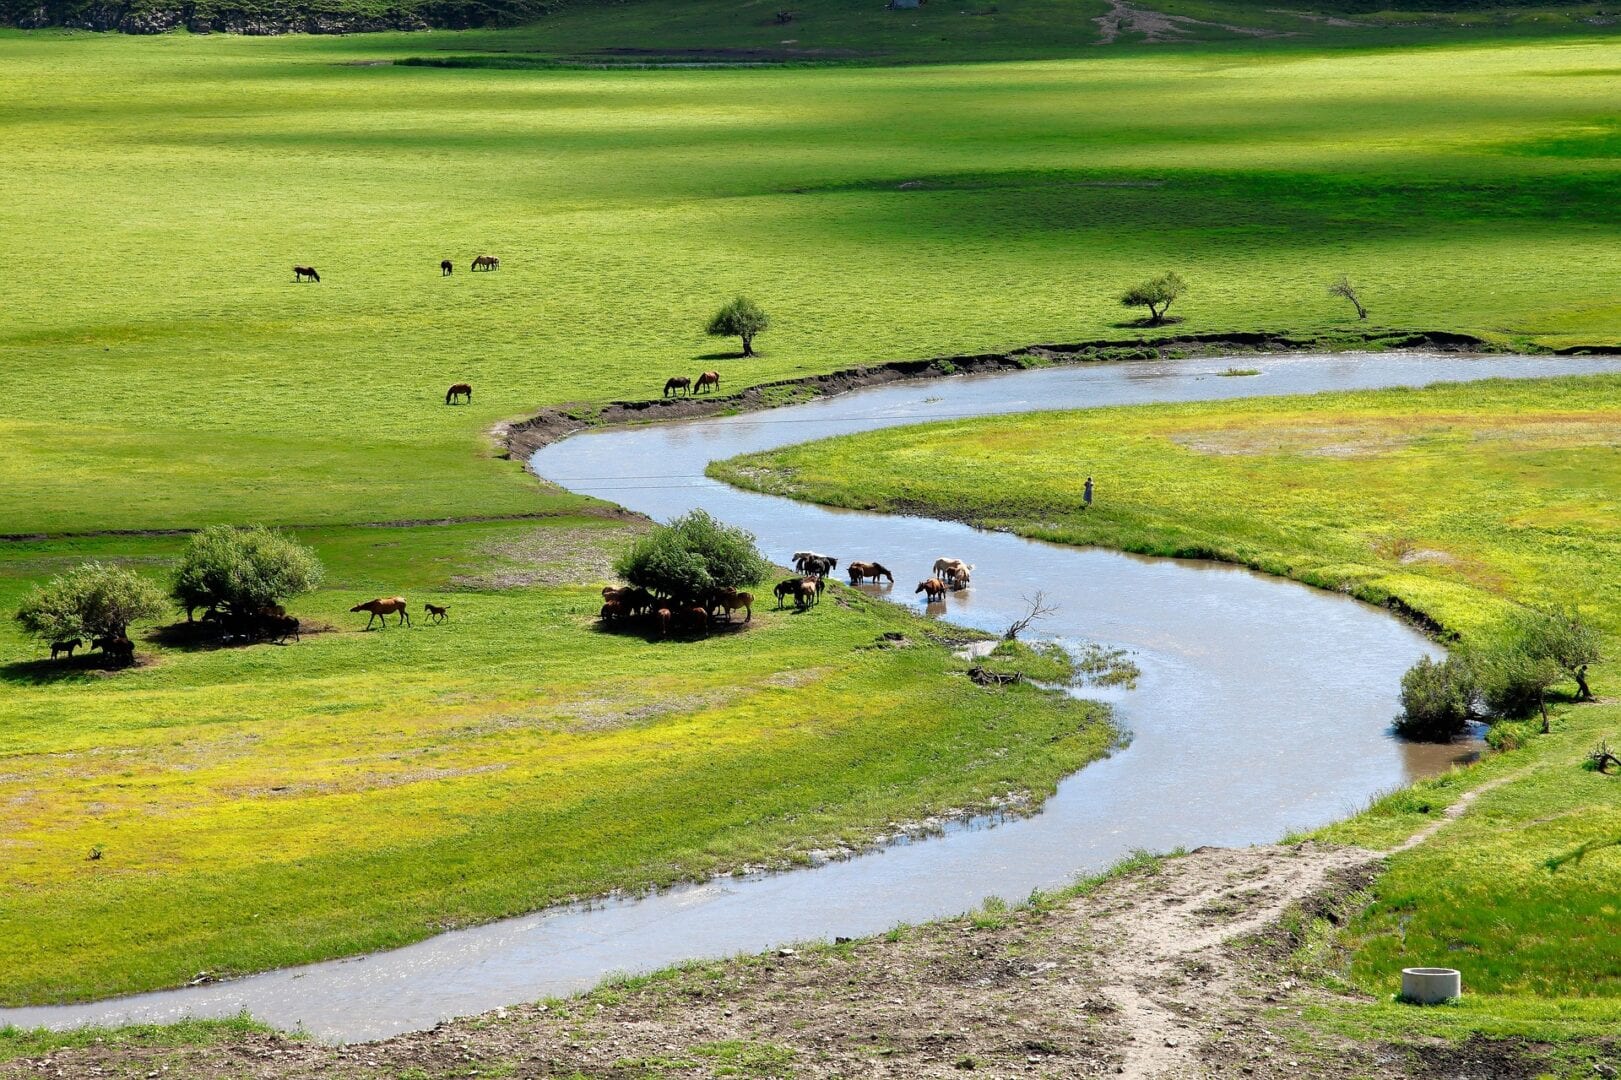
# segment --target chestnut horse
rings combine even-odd
[[[732,612],[740,608],[746,611],[745,623],[752,621],[752,608],[753,598],[752,594],[731,589],[718,589],[711,597],[710,609],[723,608],[726,622],[730,623]]]
[[[706,388],[717,391],[720,384],[720,373],[716,371],[707,371],[700,374],[696,382],[694,393],[702,393]]]
[[[373,620],[380,619],[382,626],[386,628],[386,615],[391,614],[398,614],[398,624],[411,625],[405,597],[396,596],[389,598],[379,598],[354,606],[349,610],[353,613],[364,611],[370,613],[366,629],[370,630]]]
[[[918,584],[913,593],[926,592],[926,602],[931,603],[945,600],[947,590],[945,584],[938,578],[932,577]]]
[[[482,255],[475,258],[470,266],[473,271],[483,270],[488,271],[498,270],[500,263],[499,258],[489,255]]]
[[[453,274],[453,265],[452,261],[448,259],[441,260],[440,267],[442,276],[449,276]]]
[[[691,381],[688,377],[679,376],[669,378],[665,384],[663,393],[666,397],[683,390],[691,393]]]
[[[321,280],[319,275],[315,268],[306,266],[294,266],[295,282],[300,282],[307,278],[317,283]]]
[[[465,395],[466,401],[470,405],[472,398],[472,387],[465,383],[458,383],[450,386],[446,394],[445,401],[446,405],[454,404],[457,397]]]
[[[894,581],[893,576],[888,569],[877,563],[853,562],[847,567],[851,585],[858,585],[869,579],[875,584],[886,577],[891,585]]]

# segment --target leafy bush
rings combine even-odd
[[[48,643],[73,639],[125,638],[130,623],[158,616],[166,609],[162,592],[152,582],[125,568],[92,562],[73,569],[30,591],[15,616],[26,632]]]
[[[1150,322],[1155,325],[1162,323],[1171,305],[1186,290],[1186,283],[1176,272],[1172,271],[1157,277],[1149,279],[1125,291],[1119,298],[1121,305],[1127,307],[1147,307],[1151,314]]]
[[[640,537],[615,564],[615,570],[625,581],[664,596],[690,600],[701,598],[717,588],[744,588],[765,579],[771,567],[756,547],[752,533],[721,523],[702,510],[696,510]]]
[[[1438,662],[1424,656],[1404,674],[1401,684],[1402,711],[1395,721],[1395,729],[1401,737],[1422,741],[1445,742],[1455,738],[1467,729],[1476,695],[1476,679],[1471,660],[1463,654],[1453,654]]]
[[[201,607],[232,616],[248,616],[276,606],[283,600],[316,589],[323,579],[323,568],[313,551],[278,532],[261,527],[212,526],[192,536],[174,574],[171,595],[188,616]]]

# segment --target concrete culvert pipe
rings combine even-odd
[[[1461,975],[1457,969],[1434,967],[1403,968],[1401,986],[1401,996],[1404,1001],[1420,1004],[1439,1004],[1461,996]]]

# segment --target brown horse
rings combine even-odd
[[[500,261],[497,257],[489,255],[482,255],[475,258],[470,266],[473,271],[493,271],[498,269],[500,265]]]
[[[430,616],[430,620],[435,623],[443,622],[448,619],[448,611],[447,607],[425,602],[424,607],[425,612]]]
[[[131,666],[134,662],[134,645],[128,638],[121,636],[95,638],[92,643],[92,647],[101,650],[106,658],[119,666]]]
[[[945,584],[938,578],[932,577],[918,584],[913,593],[926,592],[926,601],[930,603],[939,602],[945,599],[947,590]]]
[[[876,563],[854,562],[849,565],[848,570],[851,585],[858,585],[868,580],[876,584],[883,578],[887,578],[892,586],[894,580],[891,572],[880,564]]]
[[[600,610],[599,615],[602,622],[609,624],[629,618],[630,612],[624,603],[616,599],[610,599],[605,601]]]
[[[306,266],[294,266],[295,279],[295,283],[303,281],[307,278],[317,283],[321,280],[319,275],[315,268]]]
[[[51,643],[51,660],[57,660],[62,652],[66,653],[68,658],[72,660],[73,652],[83,644],[81,639],[76,638]]]
[[[692,627],[700,629],[705,636],[709,634],[710,614],[708,610],[701,606],[688,606],[680,609],[680,614],[684,623]]]
[[[383,627],[387,626],[386,615],[391,614],[398,614],[398,624],[411,625],[407,603],[404,597],[397,596],[388,598],[379,598],[354,606],[349,610],[353,613],[364,611],[369,613],[368,623],[365,629],[370,630],[373,620],[380,619]]]
[[[284,643],[290,637],[296,641],[301,641],[301,624],[298,618],[284,614],[268,614],[260,618],[260,633],[264,639]]]
[[[470,404],[472,399],[472,387],[466,383],[458,383],[450,386],[446,394],[445,401],[446,405],[454,404],[457,397],[465,396],[466,403]]]
[[[716,371],[707,371],[700,374],[694,388],[694,393],[704,392],[706,388],[712,391],[717,391],[720,384],[720,373]]]
[[[669,378],[664,387],[663,395],[667,397],[684,390],[691,393],[691,381],[688,377],[678,376]]]
[[[441,260],[440,267],[442,276],[451,276],[453,273],[453,262],[448,259]]]
[[[746,611],[745,623],[752,621],[752,608],[753,598],[752,594],[731,589],[716,590],[710,606],[712,610],[716,608],[724,608],[725,621],[730,623],[732,612],[740,608]]]

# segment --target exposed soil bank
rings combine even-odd
[[[758,384],[736,393],[611,402],[603,405],[564,405],[547,408],[532,418],[504,425],[495,431],[512,455],[526,457],[552,442],[589,427],[656,422],[754,411],[904,380],[1017,370],[1050,365],[1126,360],[1173,359],[1236,354],[1364,349],[1418,349],[1447,352],[1511,352],[1476,336],[1456,333],[1386,331],[1332,338],[1256,332],[1188,334],[1159,339],[1137,338],[1103,339],[1079,343],[1034,345],[1006,352],[967,354],[886,362],[822,374]],[[1560,355],[1608,352],[1597,347],[1563,350]]]
[[[198,35],[217,32],[255,36],[290,34],[333,34],[440,29],[465,29],[516,24],[535,20],[553,9],[549,0],[387,0],[345,6],[316,0],[75,0],[0,0],[0,24],[28,30],[52,27],[143,35],[167,33],[183,29]]]

